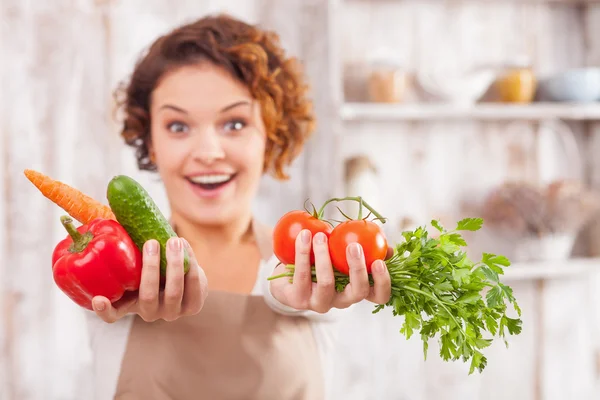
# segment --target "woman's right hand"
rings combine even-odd
[[[298,310],[310,310],[319,313],[325,313],[334,308],[344,309],[365,299],[377,304],[384,304],[388,302],[391,294],[391,278],[388,270],[383,260],[377,260],[373,262],[372,267],[373,286],[370,285],[363,249],[359,243],[352,243],[347,246],[346,253],[349,266],[349,283],[342,292],[337,292],[335,285],[335,278],[326,235],[319,231],[313,238],[310,230],[305,229],[296,237],[295,250],[295,268],[292,283],[287,279],[276,279],[270,282],[270,290],[273,297],[281,303]],[[310,253],[314,252],[315,262],[316,283],[312,282]],[[286,265],[280,263],[274,270],[273,275],[278,275],[286,272]],[[389,247],[385,259],[393,256],[393,249]]]
[[[143,251],[143,263],[140,288],[138,292],[131,292],[113,304],[104,296],[95,296],[92,302],[95,313],[107,323],[112,323],[131,313],[138,314],[143,320],[150,322],[162,319],[168,321],[172,321],[181,317],[197,314],[201,311],[208,292],[208,285],[206,275],[198,264],[192,249],[188,242],[182,238],[170,238],[166,247],[167,266],[166,281],[164,290],[160,291],[160,248],[157,240],[150,240],[145,243]],[[184,247],[188,251],[190,267],[188,273],[184,275]]]

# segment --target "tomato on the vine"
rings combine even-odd
[[[295,210],[289,212],[282,216],[275,226],[273,233],[273,248],[275,256],[284,264],[295,264],[295,242],[298,235],[302,230],[307,229],[311,231],[313,236],[319,232],[324,232],[328,238],[333,228],[328,223],[318,218],[303,210]],[[314,253],[311,251],[310,259],[311,265],[314,265]]]
[[[379,259],[384,261],[388,250],[388,245],[387,240],[383,232],[374,221],[362,220],[351,220],[340,223],[332,231],[329,238],[329,250],[333,267],[340,272],[347,275],[349,274],[349,267],[346,256],[346,252],[347,246],[351,243],[357,242],[362,246],[366,263],[367,272],[371,274],[371,267],[373,262]]]

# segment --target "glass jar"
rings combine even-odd
[[[367,82],[369,101],[377,103],[398,103],[404,100],[408,82],[406,71],[397,63],[385,60],[387,61],[378,61],[371,64]]]
[[[533,101],[537,90],[537,82],[536,75],[527,56],[521,56],[516,58],[510,63],[505,65],[504,70],[497,79],[496,84],[496,88],[501,102],[512,103],[529,103]]]

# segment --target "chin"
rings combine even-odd
[[[190,216],[193,221],[198,224],[202,225],[217,226],[221,226],[226,225],[237,219],[239,216],[231,212],[227,212],[226,210],[217,211],[213,209],[214,210],[200,210],[195,212]]]

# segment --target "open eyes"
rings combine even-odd
[[[175,133],[184,133],[189,131],[189,127],[185,124],[180,122],[172,122],[167,125],[167,128],[170,132]]]
[[[229,120],[219,126],[219,130],[226,133],[238,131],[244,129],[247,125],[246,120],[237,118]],[[178,121],[174,121],[167,124],[167,129],[169,132],[177,134],[189,132],[190,128],[187,124]]]
[[[246,122],[243,120],[239,119],[236,119],[228,121],[224,124],[223,125],[223,129],[226,131],[237,131],[241,130],[246,126]]]

